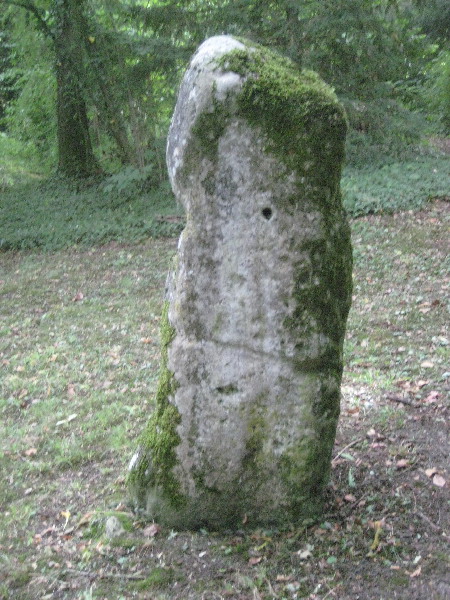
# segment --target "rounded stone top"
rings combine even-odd
[[[301,178],[315,172],[318,178],[331,171],[338,182],[340,175],[340,167],[344,153],[346,126],[345,114],[332,89],[313,71],[301,71],[295,63],[279,54],[252,42],[224,35],[211,37],[201,45],[193,57],[182,81],[168,137],[167,162],[170,181],[177,199],[188,209],[189,199],[183,191],[188,185],[194,172],[196,178],[216,161],[220,140],[228,128],[238,121],[243,121],[257,133],[268,153],[272,154],[292,173]],[[310,168],[317,164],[317,169]]]
[[[242,78],[239,74],[225,71],[218,66],[217,60],[234,50],[245,50],[245,45],[231,36],[222,35],[209,38],[200,46],[194,55],[181,84],[176,108],[173,116],[168,138],[167,151],[167,159],[169,178],[176,194],[177,186],[177,171],[183,164],[184,154],[190,138],[193,134],[192,129],[199,116],[203,113],[212,113],[214,109],[214,101],[223,102],[237,89],[241,88]]]

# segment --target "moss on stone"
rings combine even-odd
[[[131,491],[136,503],[140,508],[145,507],[147,496],[151,489],[158,489],[162,496],[175,508],[183,505],[184,498],[179,489],[179,485],[172,471],[177,463],[176,446],[181,442],[177,429],[181,419],[178,409],[168,400],[177,390],[177,383],[172,372],[168,369],[168,348],[175,335],[175,330],[171,325],[168,318],[169,303],[165,302],[162,313],[160,333],[161,341],[161,364],[157,390],[155,398],[156,407],[141,437],[139,455],[137,463],[132,469],[129,476],[129,483]]]
[[[186,176],[198,162],[199,157],[207,157],[215,164],[219,141],[230,120],[240,116],[251,126],[266,134],[267,150],[281,159],[288,169],[309,177],[309,185],[313,180],[319,184],[324,179],[329,182],[333,172],[335,184],[339,183],[344,152],[344,145],[347,126],[345,111],[331,88],[313,71],[305,70],[301,71],[293,61],[263,47],[244,39],[239,39],[246,48],[232,50],[215,61],[218,68],[226,72],[234,72],[242,76],[243,86],[236,96],[218,100],[213,87],[212,92],[212,103],[210,110],[201,112],[193,126],[189,151],[186,151],[182,173]],[[280,173],[280,177],[285,177],[285,173]]]
[[[251,413],[247,423],[247,435],[245,447],[246,451],[246,454],[243,460],[243,466],[247,469],[255,469],[261,461],[264,443],[268,436],[267,425],[263,417],[256,408],[251,411]]]
[[[267,136],[270,150],[280,158],[292,170],[309,172],[313,160],[315,177],[325,174],[329,181],[330,172],[335,172],[338,180],[340,176],[340,167],[344,154],[344,143],[347,125],[344,109],[338,100],[331,87],[324,83],[316,73],[306,70],[300,71],[293,61],[267,49],[246,40],[239,40],[246,45],[246,49],[236,49],[222,56],[218,61],[218,66],[227,71],[232,71],[242,76],[244,83],[237,100],[239,113],[252,125],[263,129]],[[320,164],[315,160],[320,157]]]
[[[299,257],[294,269],[294,286],[286,300],[290,315],[284,321],[286,337],[299,342],[295,367],[307,376],[308,372],[323,373],[338,385],[342,369],[341,351],[346,319],[350,303],[351,253],[349,231],[343,216],[339,187],[346,129],[345,113],[331,88],[310,71],[300,72],[292,61],[244,40],[245,48],[231,51],[212,64],[213,70],[239,73],[242,86],[230,90],[230,97],[218,99],[213,88],[209,109],[201,112],[192,127],[178,177],[180,187],[193,185],[193,173],[203,177],[199,183],[207,194],[228,201],[235,193],[232,175],[218,167],[219,142],[230,124],[249,125],[254,132],[257,150],[250,159],[256,161],[262,149],[277,158],[277,170],[271,183],[274,203],[294,220],[310,210],[320,222],[320,239],[289,239],[289,252]],[[278,445],[274,453],[272,447],[274,426],[267,408],[270,404],[267,398],[253,399],[253,407],[242,407],[247,430],[242,468],[234,480],[219,489],[206,484],[211,466],[206,456],[190,474],[195,484],[196,497],[183,496],[174,469],[177,465],[178,427],[181,418],[177,408],[171,401],[178,385],[168,366],[168,348],[176,333],[169,322],[166,302],[161,323],[161,369],[156,397],[156,408],[142,437],[140,456],[130,478],[140,505],[150,498],[172,524],[199,526],[202,521],[218,526],[235,525],[248,513],[255,522],[286,522],[311,518],[320,513],[323,488],[327,484],[339,402],[338,393],[316,385],[317,401],[306,393],[305,410],[298,424],[306,433],[300,440],[294,435]],[[175,306],[186,333],[194,339],[209,339],[201,319],[192,311],[198,291],[191,289],[185,292],[184,307]],[[263,494],[275,472],[286,492],[279,506],[255,506],[248,489]],[[203,229],[199,226],[190,232],[189,244],[202,243]],[[215,390],[225,396],[237,393],[238,381]],[[213,272],[210,255],[197,268]],[[188,443],[195,448],[198,431],[191,427]],[[323,348],[313,356],[307,340]],[[287,190],[286,177],[295,182],[288,192],[276,193],[276,189]],[[196,193],[191,193],[189,211],[195,212]],[[223,326],[218,318],[215,331]]]

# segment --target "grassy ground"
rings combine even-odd
[[[342,412],[324,521],[312,527],[279,531],[253,531],[250,523],[227,535],[210,532],[177,532],[140,522],[127,510],[124,477],[138,437],[149,414],[158,370],[158,322],[168,262],[176,247],[175,237],[133,245],[113,243],[93,249],[70,249],[51,253],[7,252],[0,254],[0,484],[0,598],[10,599],[143,599],[172,600],[338,598],[342,600],[449,599],[450,486],[448,429],[450,376],[449,351],[449,202],[430,202],[422,212],[366,217],[352,221],[355,261],[355,289],[347,339]],[[105,537],[105,522],[120,528],[119,537]]]

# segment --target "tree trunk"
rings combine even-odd
[[[57,100],[58,160],[58,170],[62,175],[73,178],[84,178],[98,173],[99,168],[93,152],[89,131],[88,119],[83,87],[83,48],[84,44],[82,23],[84,0],[59,0],[54,2],[54,7],[56,22],[54,41],[56,60]]]

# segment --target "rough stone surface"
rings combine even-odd
[[[168,169],[174,192],[187,211],[187,225],[181,236],[176,260],[168,281],[167,301],[162,321],[162,364],[155,411],[131,465],[130,484],[136,503],[152,517],[177,527],[237,526],[244,521],[254,524],[279,524],[313,518],[321,511],[324,488],[327,484],[339,407],[343,339],[351,295],[351,252],[349,231],[341,203],[339,185],[346,126],[345,116],[332,91],[312,72],[299,73],[291,62],[249,42],[221,35],[207,40],[195,54],[181,86],[168,141]]]

